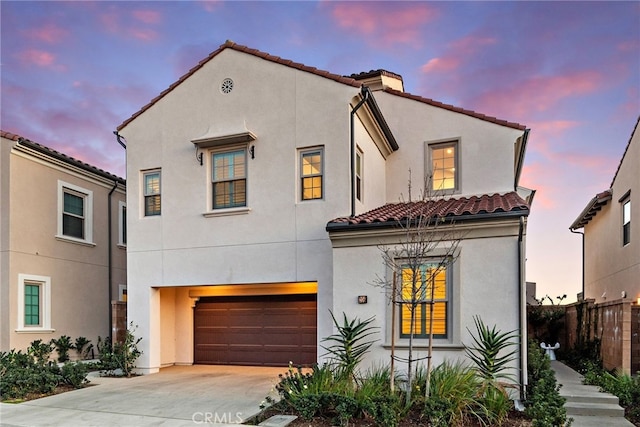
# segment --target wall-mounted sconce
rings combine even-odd
[[[367,295],[359,295],[357,300],[358,302],[358,304],[367,304],[368,300],[368,299]]]
[[[203,153],[201,152],[199,152],[199,148],[196,144],[195,147],[195,155],[196,159],[200,164],[201,167],[203,164]]]
[[[638,297],[636,302],[638,306],[639,305],[640,307],[640,297]]]
[[[251,159],[254,159],[255,157],[255,146],[253,145],[249,148],[249,152],[251,156]]]

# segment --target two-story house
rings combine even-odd
[[[416,194],[426,176],[432,176],[438,210],[463,233],[455,258],[440,278],[434,339],[434,360],[464,357],[463,343],[470,341],[466,326],[472,327],[474,314],[506,331],[520,328],[524,313],[524,246],[529,203],[517,194],[528,132],[523,126],[403,92],[402,77],[383,70],[346,76],[336,75],[235,44],[228,41],[117,128],[127,141],[129,319],[139,326],[143,353],[137,365],[148,374],[170,364],[288,365],[314,363],[324,355],[321,340],[334,332],[330,312],[363,319],[373,316],[381,334],[366,362],[389,362],[389,344],[393,336],[400,352],[406,351],[406,316],[400,313],[393,323],[387,297],[375,284],[377,277],[388,277],[378,245],[395,245],[401,238],[394,227],[401,195],[406,195],[410,169]],[[422,352],[428,340],[422,318],[416,330]]]
[[[640,189],[640,118],[638,118],[609,188],[595,195],[588,203],[570,227],[574,231],[582,229],[583,235],[584,261],[583,296],[599,305],[612,304],[619,301],[626,307],[620,312],[618,330],[611,334],[610,341],[623,340],[614,357],[604,358],[607,369],[620,368],[632,373],[640,368],[640,321],[631,321],[631,302],[640,305],[640,249],[638,245],[640,241],[640,211],[637,207],[638,194]],[[602,331],[596,331],[596,337],[602,337]],[[632,358],[632,350],[636,351]],[[602,328],[602,321],[598,327]],[[603,348],[607,346],[605,341]]]
[[[123,300],[126,293],[126,208],[125,181],[121,178],[17,135],[1,131],[0,151],[0,350],[26,349],[32,341],[40,339],[46,342],[66,334],[73,340],[82,336],[96,343],[98,336],[104,338],[111,335],[111,301]]]

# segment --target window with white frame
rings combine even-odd
[[[212,210],[230,208],[243,207],[247,206],[247,152],[246,148],[235,148],[222,151],[214,151],[211,153],[212,163]]]
[[[300,172],[301,200],[310,200],[321,199],[324,197],[323,192],[323,179],[324,173],[323,148],[317,148],[300,151]]]
[[[396,297],[400,307],[399,320],[399,338],[408,338],[413,331],[414,338],[428,338],[432,326],[433,338],[449,338],[450,298],[450,263],[436,261],[417,265],[402,265],[401,291]]]
[[[623,246],[630,244],[631,240],[631,201],[628,196],[622,203],[622,236]]]
[[[84,188],[62,181],[58,181],[58,227],[57,236],[59,239],[77,242],[93,244],[93,192]]]
[[[363,193],[363,152],[358,146],[356,151],[355,166],[355,191],[357,200],[362,201]]]
[[[48,332],[52,331],[51,326],[51,281],[50,277],[25,274],[19,274],[18,281],[18,312],[17,332],[27,332],[31,331]]]
[[[118,214],[119,233],[118,244],[120,246],[127,246],[127,206],[123,201],[119,201]]]
[[[143,187],[144,209],[144,215],[145,217],[161,215],[161,170],[154,170],[152,171],[143,172]]]
[[[428,145],[429,160],[429,164],[431,176],[431,191],[453,192],[459,189],[459,179],[458,166],[459,162],[458,145],[457,141],[447,141],[449,142],[433,143]]]

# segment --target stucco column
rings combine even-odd
[[[143,352],[136,362],[137,367],[136,372],[144,375],[158,372],[160,367],[160,336],[161,332],[160,321],[160,293],[158,289],[144,286],[137,287],[129,287],[133,290],[128,293],[128,305],[129,323],[138,327],[134,333],[135,338],[142,337],[142,339],[138,345],[138,349]]]

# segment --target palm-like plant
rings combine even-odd
[[[513,340],[517,338],[518,334],[516,330],[503,333],[494,326],[490,329],[478,316],[474,316],[474,321],[476,329],[476,336],[467,328],[471,335],[474,342],[473,347],[465,346],[466,353],[475,365],[478,374],[483,380],[495,383],[499,383],[502,380],[513,380],[513,375],[507,372],[511,369],[508,365],[515,359],[516,350],[508,351],[509,348],[518,345]]]
[[[323,342],[333,342],[328,347],[322,346],[328,353],[336,363],[341,372],[352,381],[355,380],[355,369],[376,340],[366,340],[366,338],[377,332],[377,327],[371,325],[376,317],[372,317],[363,321],[358,318],[349,320],[344,312],[342,323],[340,325],[331,311],[330,312],[335,326],[339,332],[323,339]]]

